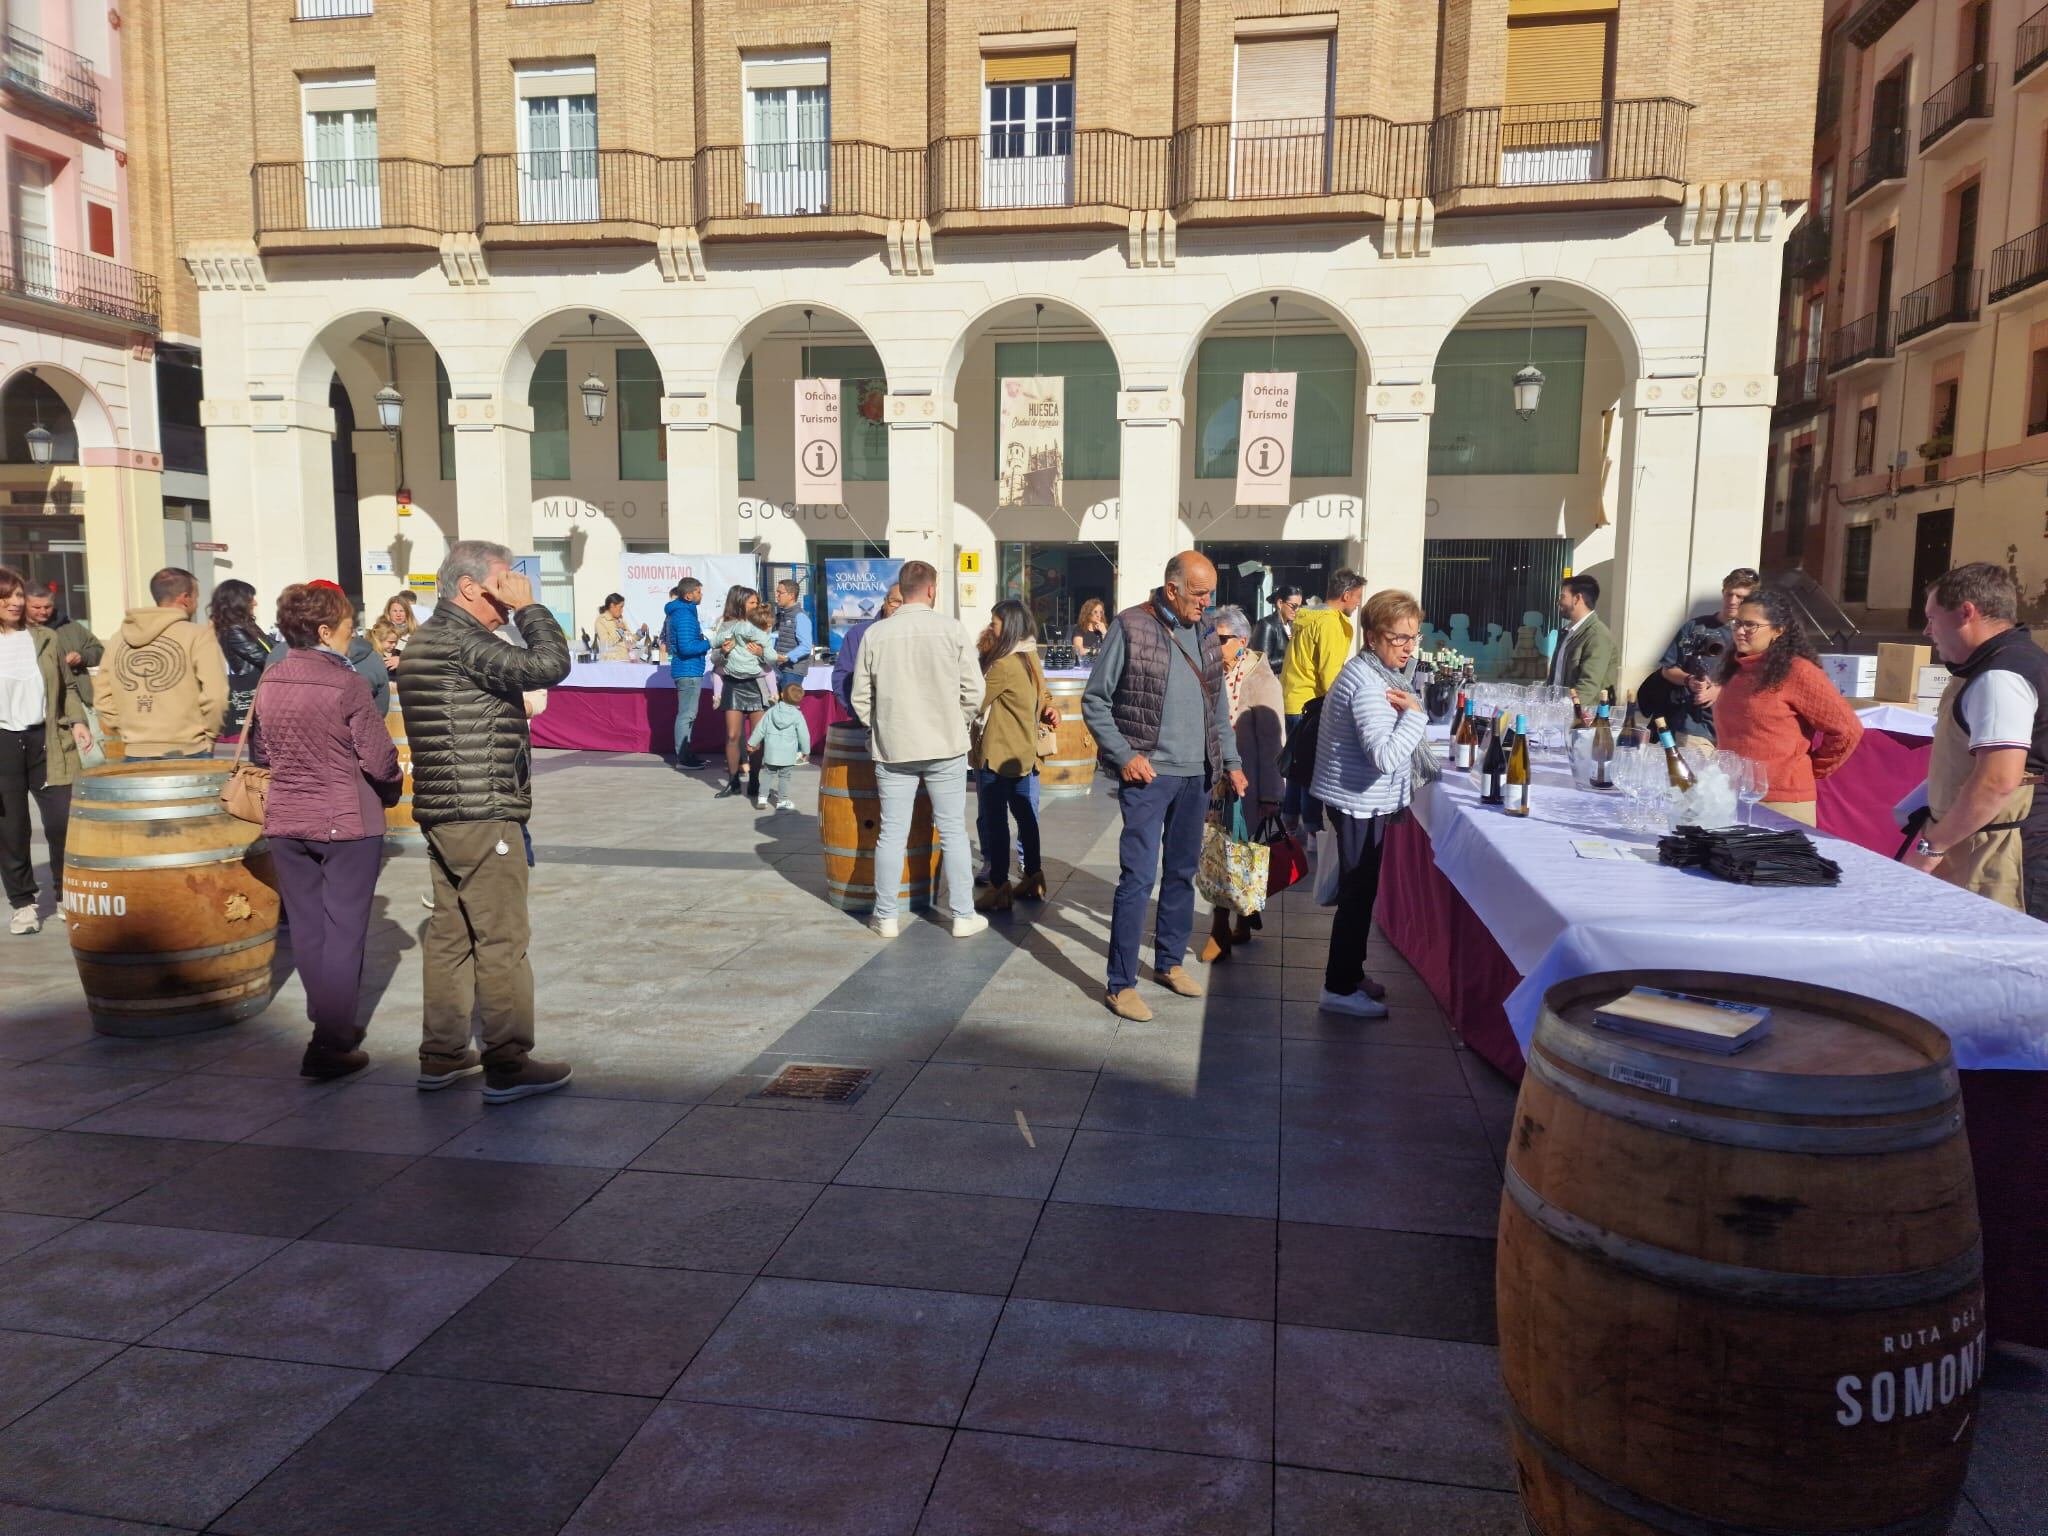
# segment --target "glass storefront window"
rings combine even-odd
[[[998,343],[995,347],[995,377],[991,382],[991,397],[1000,420],[1001,380],[1010,377],[1057,376],[1064,379],[1065,417],[1063,479],[1068,480],[1116,480],[1120,474],[1119,374],[1113,350],[1102,340]]]
[[[1091,598],[1101,600],[1112,617],[1115,612],[1115,545],[1030,544],[1012,541],[999,546],[1001,598],[1024,601],[1038,624],[1040,645],[1066,645],[1081,606]],[[963,613],[961,619],[976,631],[987,621],[987,612]]]
[[[616,353],[616,400],[620,480],[666,481],[666,435],[660,416],[662,385],[660,373],[650,349],[622,346]]]
[[[569,417],[569,392],[566,351],[557,347],[546,351],[539,360],[529,387],[529,405],[535,414],[530,446],[532,478],[536,481],[565,481],[570,478]]]
[[[1431,418],[1429,474],[1450,476],[1578,473],[1585,375],[1586,335],[1585,327],[1541,327],[1532,334],[1524,328],[1454,330],[1446,341],[1435,364],[1436,408]],[[1539,408],[1529,421],[1518,419],[1513,407],[1513,377],[1532,357],[1545,377]]]
[[[752,361],[750,357],[743,367],[736,393],[740,422],[737,447],[738,479],[743,482],[751,482],[756,478],[755,456],[754,394]]]
[[[864,346],[821,346],[804,348],[803,377],[842,380],[842,480],[868,482],[888,480],[888,428],[884,420],[887,385],[878,351]]]
[[[1357,395],[1357,356],[1350,339],[1335,333],[1282,336],[1278,338],[1214,337],[1202,342],[1197,360],[1196,476],[1234,480],[1237,467],[1239,408],[1244,373],[1293,372],[1298,375],[1293,478],[1337,478],[1351,475]]]

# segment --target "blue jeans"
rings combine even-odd
[[[677,694],[677,714],[675,730],[675,754],[679,759],[694,755],[691,740],[704,679],[701,674],[693,677],[678,676],[673,678]]]
[[[943,905],[940,890],[933,891],[933,905],[952,917],[973,916],[973,882],[965,819],[967,760],[964,756],[940,760],[874,763],[880,814],[873,863],[875,874],[874,919],[894,918],[898,915],[904,864],[919,785],[923,785],[931,806],[933,832],[940,838]]]
[[[1112,993],[1136,985],[1145,906],[1153,891],[1156,874],[1159,883],[1154,939],[1156,969],[1163,972],[1181,964],[1191,935],[1195,902],[1194,884],[1208,802],[1206,776],[1159,776],[1149,784],[1119,783],[1117,791],[1124,822],[1119,846],[1120,876],[1113,903],[1107,986]]]
[[[1010,818],[1016,819],[1019,860],[1022,873],[1029,875],[1040,869],[1040,839],[1036,803],[1037,772],[1009,778],[984,767],[978,774],[978,832],[983,856],[988,864],[991,883],[1002,884],[1008,880],[1010,863]]]

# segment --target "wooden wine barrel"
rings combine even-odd
[[[828,900],[845,911],[864,912],[873,909],[875,891],[873,854],[879,829],[879,802],[867,729],[851,721],[840,721],[828,726],[820,789],[819,818],[828,882]],[[921,785],[917,794],[898,894],[902,905],[919,909],[932,903],[941,851],[933,828],[930,801]]]
[[[1514,1455],[1530,1529],[1546,1536],[1734,1535],[1740,1532],[1942,1536],[1962,1488],[1986,1357],[1978,1216],[1955,1067],[1946,1035],[1909,1013],[1856,996],[1800,984],[1710,973],[1639,971],[1587,976],[1550,989],[1532,1043],[1511,1137],[1497,1256],[1499,1343]],[[1730,1057],[1662,1044],[1596,1026],[1594,1009],[1640,984],[1769,1006],[1771,1035]]]
[[[403,778],[402,794],[398,803],[385,808],[385,840],[387,844],[424,847],[425,839],[414,818],[413,807],[414,788],[411,758],[404,719],[400,707],[398,687],[394,678],[390,691],[390,702],[387,714],[387,730],[395,746]]]
[[[1097,744],[1081,717],[1081,696],[1086,683],[1082,679],[1055,678],[1047,680],[1047,688],[1061,717],[1055,756],[1040,760],[1040,794],[1059,796],[1084,795],[1090,792],[1097,769]]]
[[[63,912],[94,1027],[102,1034],[140,1037],[184,1034],[229,1024],[259,1014],[269,1003],[280,899],[259,828],[226,815],[218,800],[232,766],[223,760],[119,762],[87,771],[74,784],[63,881]]]

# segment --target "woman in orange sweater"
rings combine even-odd
[[[1784,815],[1813,826],[1816,821],[1817,781],[1828,777],[1856,750],[1864,731],[1860,721],[1821,668],[1792,601],[1781,591],[1763,587],[1742,603],[1733,630],[1734,645],[1723,666],[1718,693],[1712,697],[1717,746],[1767,766],[1770,784],[1764,802]]]

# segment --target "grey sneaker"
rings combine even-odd
[[[539,1061],[528,1058],[506,1069],[487,1067],[483,1097],[486,1103],[503,1103],[550,1092],[566,1086],[572,1078],[572,1068],[568,1063]]]
[[[33,904],[14,908],[8,931],[17,936],[33,934],[39,931],[41,924],[37,909]]]

